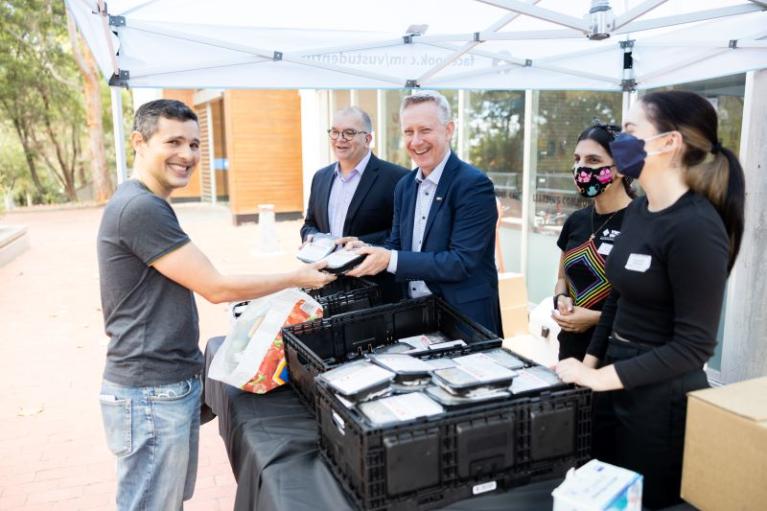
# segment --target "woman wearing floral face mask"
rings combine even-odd
[[[610,292],[611,287],[605,275],[605,264],[616,238],[620,233],[625,209],[634,195],[630,185],[630,180],[617,173],[608,145],[619,130],[618,126],[596,125],[583,131],[578,138],[574,153],[573,178],[580,195],[593,200],[593,205],[573,212],[566,220],[557,243],[562,252],[557,283],[555,287],[553,318],[561,328],[559,336],[559,360],[572,357],[582,361],[595,327],[600,317],[603,304]]]
[[[595,418],[594,427],[608,447],[597,457],[644,474],[644,505],[649,508],[665,507],[679,501],[687,392],[708,386],[703,366],[714,352],[726,279],[736,260],[743,232],[745,188],[744,174],[736,156],[717,140],[717,113],[706,99],[691,92],[669,91],[646,94],[632,108],[624,125],[625,131],[610,144],[615,163],[623,174],[637,178],[646,194],[627,207],[621,237],[616,241],[607,265],[607,275],[614,288],[608,298],[583,363],[573,358],[561,361],[556,368],[560,378],[602,391],[610,414]]]

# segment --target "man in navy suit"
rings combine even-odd
[[[498,289],[498,278],[494,256],[497,211],[493,184],[481,171],[459,159],[450,149],[450,143],[455,127],[450,115],[450,105],[441,94],[431,91],[420,91],[403,99],[400,114],[404,142],[411,157],[419,167],[399,182],[395,191],[394,216],[391,235],[383,247],[361,246],[358,251],[367,255],[366,260],[347,274],[357,277],[385,272],[392,273],[398,281],[407,281],[407,295],[412,298],[434,294],[440,296],[457,309],[502,337]]]
[[[302,241],[307,242],[315,233],[329,233],[346,241],[351,238],[359,239],[367,243],[382,245],[390,235],[393,213],[394,191],[397,182],[408,173],[407,169],[382,160],[373,155],[370,149],[372,137],[372,123],[368,114],[357,107],[351,107],[336,112],[332,126],[328,131],[332,149],[338,161],[318,171],[313,178],[306,217],[301,232]],[[373,278],[380,286],[385,301],[390,302],[398,301],[401,297],[401,285],[395,282],[391,275],[383,274]]]

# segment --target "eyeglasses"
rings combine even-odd
[[[342,131],[332,128],[327,130],[329,137],[333,140],[337,140],[340,136],[343,140],[348,141],[352,140],[356,135],[361,134],[367,134],[370,132],[363,131],[359,131],[352,129],[346,129]]]

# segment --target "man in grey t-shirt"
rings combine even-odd
[[[183,103],[170,100],[158,100],[143,105],[136,113],[131,142],[136,154],[133,179],[121,184],[105,208],[98,236],[98,252],[102,305],[106,331],[110,339],[100,399],[108,446],[118,458],[117,509],[122,510],[147,509],[178,510],[193,492],[196,473],[201,389],[202,355],[198,347],[199,331],[194,292],[215,303],[256,298],[289,287],[319,288],[335,278],[321,271],[322,263],[284,274],[227,276],[220,274],[180,227],[174,211],[167,200],[173,190],[186,185],[199,159],[199,128],[196,115]]]

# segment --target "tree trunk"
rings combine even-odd
[[[39,177],[35,160],[35,152],[30,141],[25,128],[21,125],[21,121],[17,119],[12,119],[13,124],[22,146],[28,168],[30,172],[30,176],[35,187],[39,195],[44,195],[46,190]]]
[[[60,173],[60,175],[56,167],[45,154],[44,148],[41,152],[52,172],[57,176],[64,187],[68,199],[73,202],[77,202],[78,200],[75,188],[75,167],[69,165],[65,157],[66,151],[66,146],[56,132],[52,124],[51,117],[51,105],[47,90],[40,86],[38,90],[44,106],[44,111],[43,120],[48,138],[53,148]],[[77,152],[76,146],[73,144],[70,151]],[[76,130],[76,126],[72,126],[72,130]],[[72,162],[76,161],[76,153],[75,156]],[[73,132],[73,137],[77,135]]]
[[[99,72],[92,55],[86,45],[82,44],[81,38],[77,32],[71,17],[67,15],[67,23],[70,40],[74,56],[83,77],[86,114],[86,120],[88,131],[91,172],[94,186],[94,199],[99,203],[107,202],[113,191],[112,179],[107,165],[104,146],[103,113],[103,106],[100,87]]]

